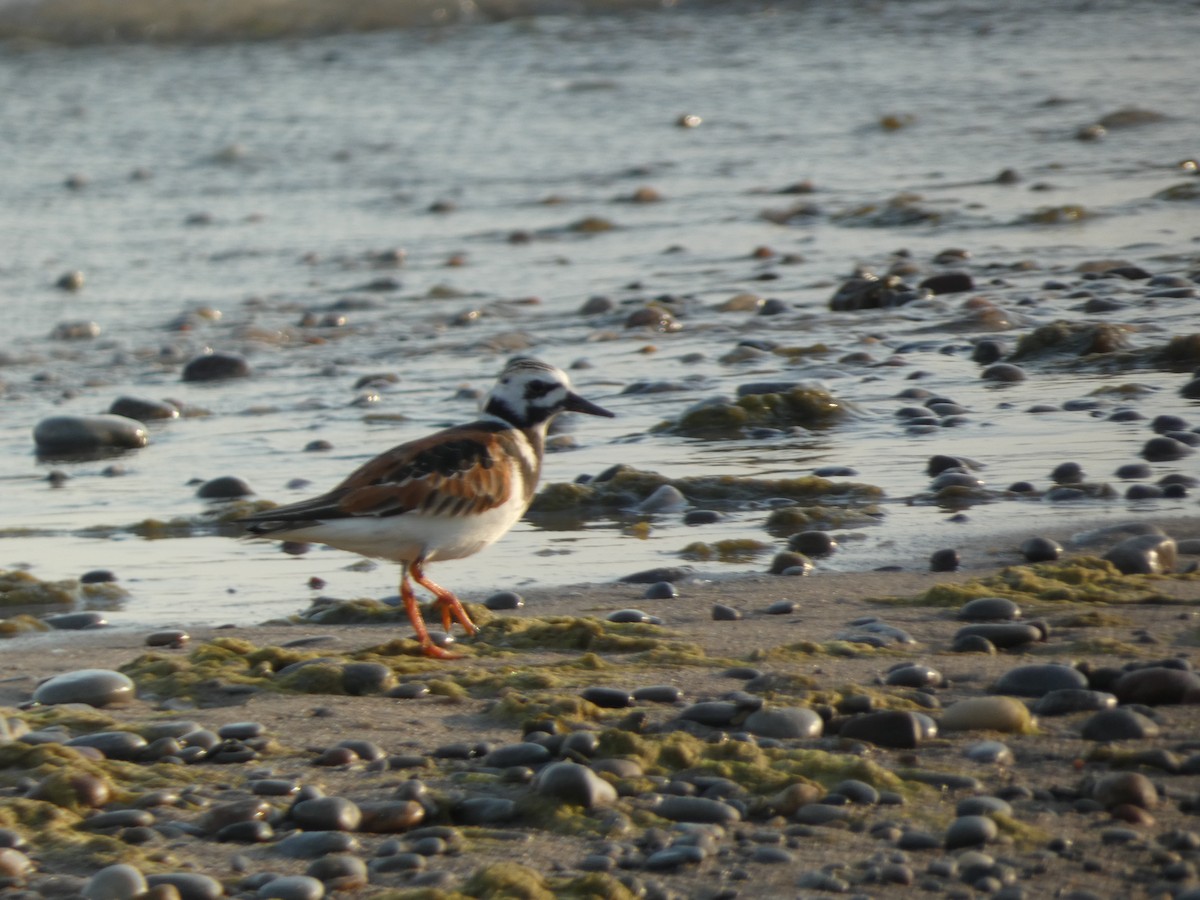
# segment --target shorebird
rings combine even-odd
[[[456,658],[431,641],[409,577],[433,594],[447,633],[455,620],[472,636],[477,631],[458,597],[428,578],[424,569],[428,562],[468,557],[498,540],[519,520],[529,506],[539,480],[548,425],[563,410],[611,418],[614,414],[576,394],[565,372],[535,359],[519,357],[510,361],[485,399],[481,418],[394,447],[362,465],[330,491],[314,498],[257,513],[241,520],[251,534],[277,540],[321,543],[369,557],[395,561],[401,565],[400,595],[426,657]]]

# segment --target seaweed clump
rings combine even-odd
[[[817,386],[798,385],[782,392],[748,394],[732,400],[716,398],[701,402],[684,411],[678,420],[657,426],[655,431],[705,439],[738,439],[748,437],[751,430],[764,428],[783,429],[797,428],[816,429],[828,428],[843,419],[847,413],[846,406],[829,392]]]
[[[1021,338],[1010,358],[1014,361],[1064,355],[1081,357],[1095,355],[1115,353],[1129,348],[1128,327],[1106,323],[1098,323],[1058,321],[1038,328]]]

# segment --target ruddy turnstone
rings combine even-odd
[[[370,557],[395,561],[401,564],[400,594],[425,656],[454,658],[430,640],[409,576],[433,594],[447,632],[456,619],[470,635],[477,631],[458,598],[425,575],[425,565],[435,560],[463,558],[482,550],[506,533],[527,510],[538,484],[549,422],[562,411],[610,417],[615,415],[575,393],[564,371],[534,359],[511,359],[485,400],[481,419],[396,446],[362,465],[332,490],[315,498],[263,511],[242,520],[251,534],[277,540],[321,543]]]

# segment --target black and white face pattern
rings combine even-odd
[[[566,373],[555,367],[531,358],[515,358],[509,362],[483,405],[485,413],[498,417],[519,428],[526,428],[546,422],[559,412],[567,410],[612,418],[612,413],[575,394]]]

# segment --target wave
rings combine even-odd
[[[114,43],[221,43],[494,22],[544,15],[638,12],[674,7],[679,0],[7,0],[0,0],[0,40],[47,43],[68,46],[85,46]]]

